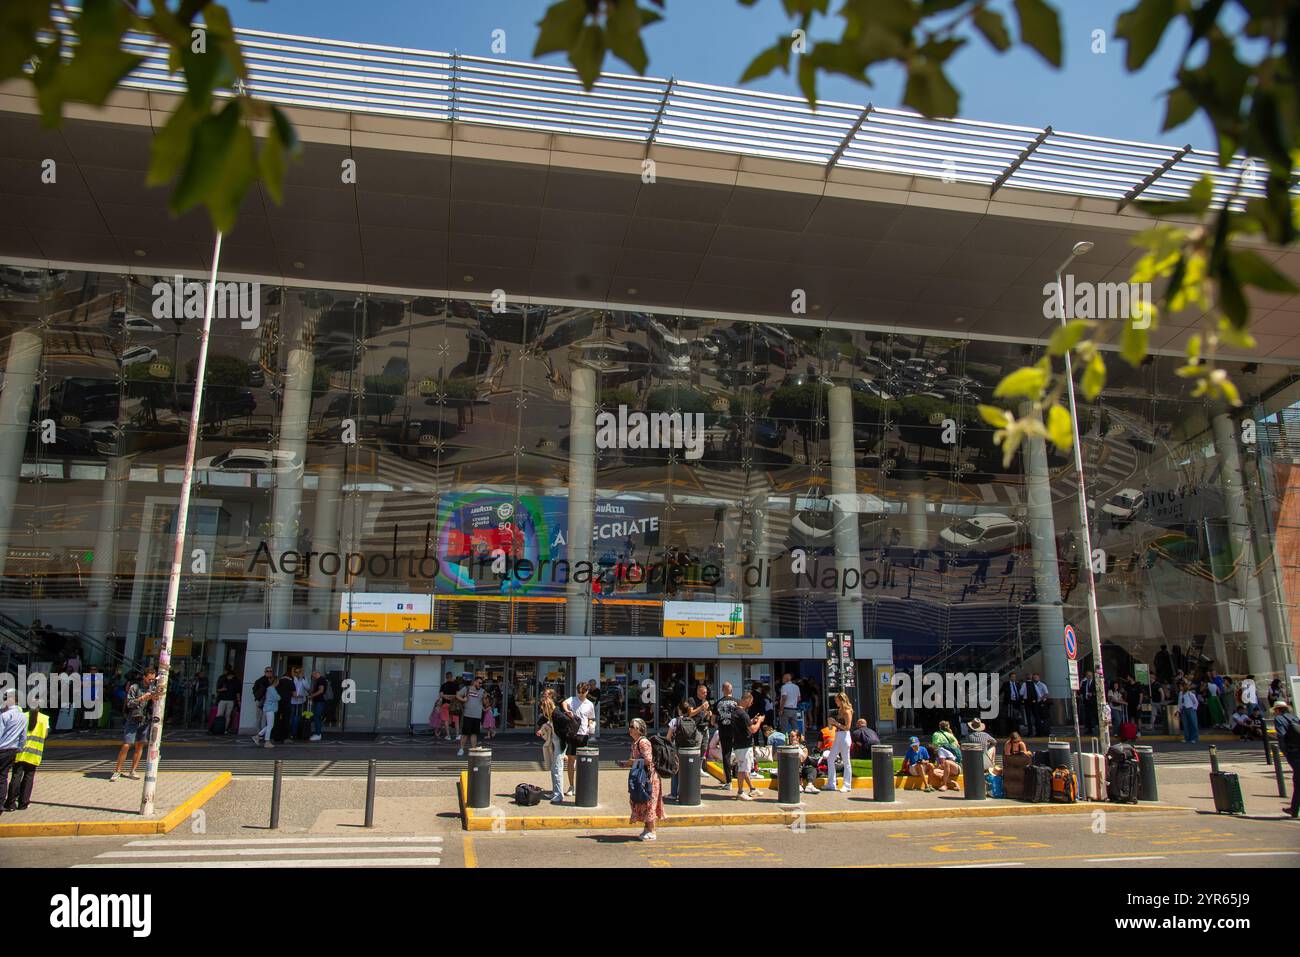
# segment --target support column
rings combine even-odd
[[[1244,603],[1248,626],[1247,643],[1247,664],[1249,671],[1257,675],[1268,674],[1274,670],[1270,647],[1268,628],[1263,612],[1256,570],[1252,528],[1245,500],[1245,493],[1234,422],[1227,414],[1221,413],[1214,416],[1212,423],[1216,452],[1222,459],[1220,481],[1224,494],[1229,530],[1228,538],[1235,564],[1234,582],[1239,597]]]
[[[36,391],[36,384],[42,353],[42,339],[39,333],[29,328],[15,330],[10,338],[3,385],[0,394],[0,578],[4,575],[12,529],[15,521],[15,507],[26,443]]]
[[[130,469],[130,459],[124,456],[114,456],[108,460],[99,513],[98,526],[89,591],[88,633],[103,642],[110,626],[114,577],[116,573],[122,510],[125,502]]]
[[[1058,711],[1072,693],[1069,686],[1068,667],[1062,638],[1064,621],[1057,554],[1055,528],[1045,442],[1041,437],[1029,437],[1022,444],[1026,483],[1028,528],[1032,547],[1034,580],[1038,598],[1039,633],[1043,665],[1042,676],[1053,702],[1053,721],[1064,719]]]
[[[287,361],[280,420],[279,450],[291,453],[295,468],[277,476],[272,509],[273,537],[273,553],[277,558],[287,550],[296,550],[301,526],[300,516],[306,451],[306,440],[312,395],[311,390],[314,371],[314,356],[312,350],[299,342],[291,348]],[[270,579],[270,606],[269,627],[280,629],[291,627],[295,574],[281,570],[273,573]]]
[[[750,554],[750,570],[745,581],[748,604],[747,631],[748,635],[762,639],[775,637],[772,616],[770,579],[772,555],[768,541],[769,504],[766,490],[750,500],[752,550]]]
[[[341,491],[342,471],[337,465],[324,465],[319,470],[313,522],[312,551],[343,553],[339,546],[339,523],[341,507]],[[318,556],[311,567],[309,602],[310,620],[309,627],[319,627],[325,630],[333,630],[336,626],[339,607],[334,597],[334,587],[339,575],[322,572]]]
[[[907,543],[908,547],[919,550],[928,549],[931,543],[927,526],[927,511],[926,500],[922,492],[909,492],[907,498],[908,539]]]
[[[848,386],[834,385],[828,391],[828,413],[830,436],[832,494],[848,509],[838,509],[834,514],[835,562],[840,587],[837,593],[837,622],[839,630],[852,631],[857,640],[863,639],[862,595],[860,586],[861,562],[858,531],[856,469],[853,439],[853,415],[852,392]],[[843,586],[848,571],[858,578],[858,587],[846,590]]]
[[[570,404],[569,490],[567,528],[567,554],[569,562],[570,578],[566,590],[567,601],[566,614],[568,634],[584,636],[589,635],[590,597],[590,583],[573,581],[573,571],[578,562],[591,562],[596,462],[595,454],[596,370],[576,364],[572,370]]]

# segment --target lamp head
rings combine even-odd
[[[1089,241],[1081,241],[1072,246],[1072,256],[1080,256],[1086,254],[1094,248],[1094,243]]]

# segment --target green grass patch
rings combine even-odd
[[[851,761],[853,777],[866,777],[872,774],[872,761],[855,759]],[[761,761],[757,764],[760,770],[775,771],[777,762]],[[893,760],[895,775],[900,774],[903,761],[902,757],[895,756]]]

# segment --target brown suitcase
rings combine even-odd
[[[1019,800],[1023,798],[1025,785],[1026,769],[1032,765],[1032,756],[1024,754],[1003,756],[1003,779],[1006,798]]]

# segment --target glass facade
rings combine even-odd
[[[173,666],[218,671],[252,628],[415,630],[481,635],[672,637],[677,623],[697,637],[816,638],[833,627],[892,642],[894,667],[1003,671],[1041,655],[1040,671],[1063,675],[1060,624],[1071,621],[1088,649],[1073,457],[1030,443],[1006,466],[976,408],[1007,371],[1038,359],[1037,347],[1011,342],[535,304],[526,306],[286,287],[266,282],[214,319],[177,634],[190,642]],[[6,268],[0,276],[0,562],[0,626],[18,636],[37,619],[85,642],[88,658],[143,657],[160,630],[201,321],[176,277]],[[1107,671],[1154,660],[1160,644],[1233,673],[1277,674],[1294,658],[1291,623],[1300,530],[1299,485],[1291,446],[1295,369],[1263,361],[1231,367],[1247,404],[1225,411],[1193,395],[1176,356],[1156,356],[1135,370],[1114,361],[1105,395],[1080,411]],[[631,651],[600,666],[604,721],[639,712],[641,681],[673,678]],[[563,686],[578,678],[541,653],[534,662],[493,662],[492,680],[522,709],[533,709],[543,669]],[[507,712],[504,725],[529,724],[529,714]]]

